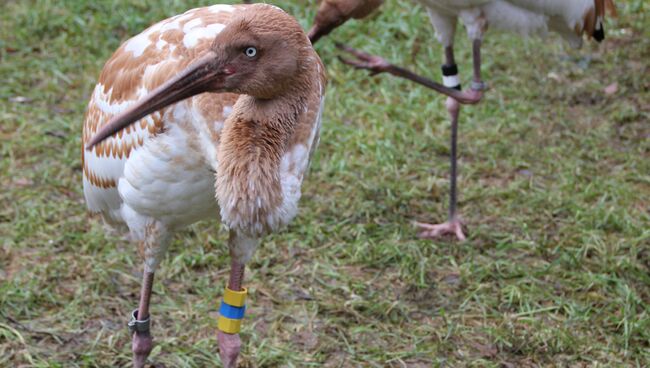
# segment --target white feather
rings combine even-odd
[[[446,47],[453,43],[456,25],[456,20],[460,18],[467,29],[469,37],[473,39],[481,39],[484,27],[479,23],[483,15],[489,27],[513,32],[526,36],[535,34],[543,36],[550,30],[557,32],[574,46],[579,46],[582,42],[573,30],[582,23],[584,14],[594,5],[593,0],[432,0],[417,0],[426,7],[432,24],[436,31],[438,40]]]

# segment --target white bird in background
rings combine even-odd
[[[601,41],[604,37],[603,22],[606,8],[615,15],[615,8],[612,0],[416,0],[426,8],[438,40],[444,46],[445,62],[442,68],[444,86],[420,76],[406,69],[396,66],[377,56],[370,55],[343,45],[338,46],[353,55],[357,60],[342,60],[357,68],[370,70],[374,74],[385,72],[417,82],[448,96],[446,106],[451,118],[451,150],[450,199],[448,220],[441,224],[417,223],[421,230],[419,237],[434,238],[448,234],[455,235],[460,241],[465,239],[460,218],[457,211],[457,192],[456,188],[457,166],[457,129],[460,104],[474,104],[481,100],[484,88],[480,73],[481,59],[480,52],[482,39],[487,29],[492,28],[510,31],[526,36],[535,34],[544,35],[550,30],[559,34],[575,47],[581,47],[583,35]],[[354,16],[352,12],[369,14],[383,2],[375,0],[323,0],[309,34],[313,42]],[[462,92],[454,55],[453,45],[458,19],[462,21],[473,44],[473,76],[470,89]]]
[[[91,97],[83,127],[83,188],[89,210],[102,216],[107,223],[123,228],[137,242],[145,263],[139,307],[132,314],[129,325],[133,340],[134,367],[143,367],[153,345],[149,327],[149,307],[153,279],[174,231],[203,218],[219,218],[230,228],[229,247],[232,265],[218,320],[220,354],[225,367],[235,367],[241,344],[238,332],[244,312],[246,291],[242,286],[245,264],[252,256],[262,237],[289,223],[296,216],[301,184],[318,140],[326,79],[322,64],[298,22],[274,5],[219,5],[191,10],[158,23],[124,43],[106,63]]]

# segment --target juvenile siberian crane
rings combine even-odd
[[[460,104],[474,104],[481,100],[485,86],[481,78],[481,43],[485,32],[489,28],[511,31],[521,35],[546,34],[549,30],[558,33],[574,47],[580,47],[584,36],[600,41],[604,39],[604,29],[603,24],[606,8],[615,15],[615,9],[612,0],[416,0],[426,8],[438,40],[444,46],[445,62],[442,67],[443,85],[420,76],[408,70],[391,64],[380,57],[367,54],[343,45],[338,45],[357,59],[343,61],[359,69],[368,69],[374,74],[385,72],[414,81],[448,96],[446,106],[451,118],[451,141],[450,198],[448,220],[441,224],[417,223],[421,230],[419,236],[425,238],[435,238],[449,233],[461,240],[465,239],[457,209],[457,133]],[[314,42],[351,18],[358,18],[357,14],[367,15],[382,4],[382,0],[322,0],[309,35]],[[453,45],[458,19],[462,21],[473,44],[473,75],[470,89],[461,92],[461,86],[454,54]]]
[[[220,308],[218,340],[222,362],[227,367],[235,367],[241,344],[238,331],[245,311],[246,288],[242,287],[245,266],[263,237],[289,223],[296,215],[301,185],[319,136],[320,122],[326,80],[323,67],[308,38],[295,19],[273,5],[219,5],[191,10],[158,23],[124,43],[106,63],[91,98],[83,128],[83,180],[84,194],[90,211],[101,214],[107,223],[123,228],[137,243],[145,262],[139,306],[132,314],[128,325],[131,332],[135,368],[143,367],[153,345],[150,330],[150,301],[153,279],[173,232],[201,219],[218,218],[231,229],[228,242],[231,259],[231,270]]]

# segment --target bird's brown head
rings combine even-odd
[[[97,132],[87,144],[88,149],[124,128],[149,114],[174,103],[204,92],[230,92],[249,95],[261,99],[270,99],[287,93],[309,61],[308,57],[313,51],[309,40],[296,20],[279,8],[264,4],[255,4],[239,10],[225,27],[215,38],[210,50],[182,71],[120,114],[115,116]]]
[[[291,84],[302,67],[306,57],[312,50],[310,43],[300,25],[295,19],[272,5],[257,4],[233,19],[225,29],[217,35],[211,48],[222,68],[227,71],[223,86],[225,90],[264,99],[269,99],[282,94]]]

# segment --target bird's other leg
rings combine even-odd
[[[448,220],[441,224],[434,224],[416,223],[421,231],[418,235],[421,238],[437,238],[446,235],[456,236],[461,241],[465,240],[466,238],[462,230],[462,224],[457,212],[457,143],[458,121],[460,110],[460,104],[455,99],[448,97],[446,103],[446,107],[449,113],[451,120],[451,137],[450,142],[451,146],[450,161],[450,186],[449,211]],[[446,61],[442,68],[444,85],[450,88],[460,90],[461,86],[458,76],[458,69],[454,59],[453,46],[445,47],[445,57]]]
[[[476,104],[482,99],[482,91],[475,90],[471,89],[464,91],[454,89],[417,74],[407,69],[393,64],[378,56],[365,53],[343,44],[337,44],[336,47],[354,57],[351,59],[339,57],[342,62],[355,68],[368,70],[372,76],[382,73],[388,73],[398,77],[410,80],[442,94],[453,98],[462,104]]]
[[[258,243],[257,239],[242,235],[231,229],[229,243],[231,259],[231,268],[227,288],[224,293],[224,297],[221,304],[220,313],[218,324],[218,343],[220,350],[220,357],[225,368],[233,368],[237,366],[237,361],[241,348],[241,340],[239,334],[242,319],[244,315],[247,290],[242,286],[244,277],[245,266],[246,262],[250,259]]]
[[[421,230],[418,237],[425,238],[435,238],[449,234],[456,237],[462,241],[466,239],[462,229],[462,223],[460,217],[457,212],[457,146],[458,120],[460,112],[460,104],[455,99],[448,97],[446,104],[447,109],[451,119],[451,130],[450,175],[450,186],[449,209],[448,219],[445,223],[432,225],[429,224],[417,223]],[[443,74],[443,81],[445,86],[461,90],[461,87],[458,76],[458,69],[455,63],[453,46],[445,47],[445,57],[446,61],[442,68]],[[481,38],[474,38],[473,43],[473,75],[470,92],[481,96],[485,86],[481,79]]]
[[[148,357],[153,347],[153,338],[150,331],[150,314],[149,309],[155,271],[159,265],[161,260],[164,255],[169,239],[168,234],[164,226],[158,223],[151,223],[145,227],[144,239],[140,242],[140,251],[144,258],[144,269],[140,294],[140,299],[138,308],[132,312],[128,327],[132,337],[133,364],[134,368],[143,368]]]

